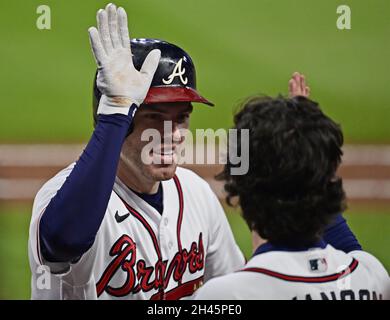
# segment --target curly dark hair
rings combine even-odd
[[[342,153],[343,135],[340,127],[322,112],[318,104],[304,97],[286,98],[280,96],[276,98],[266,97],[254,97],[245,102],[234,118],[235,129],[238,129],[238,141],[240,141],[240,129],[249,129],[249,171],[244,175],[231,175],[231,169],[237,166],[228,162],[217,178],[225,181],[225,189],[227,193],[227,201],[230,206],[234,198],[238,197],[238,202],[242,210],[242,214],[250,229],[255,231],[263,238],[274,244],[281,244],[293,246],[310,245],[320,240],[324,230],[337,214],[346,209],[345,194],[342,185],[342,179],[336,176],[336,172],[341,160]],[[229,148],[234,148],[237,155],[241,155],[241,145],[229,145]]]

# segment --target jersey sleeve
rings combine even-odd
[[[382,291],[384,295],[383,298],[385,300],[390,300],[390,278],[388,273],[385,268],[379,260],[375,257],[369,253],[361,250],[355,250],[357,251],[352,251],[348,254],[356,259],[359,263],[364,266],[371,276],[372,283],[377,285],[381,293]]]
[[[49,266],[51,271],[54,273],[65,273],[69,268],[69,263],[50,263],[43,258],[41,252],[39,229],[39,224],[45,210],[51,200],[64,183],[66,179],[71,172],[74,165],[74,163],[63,170],[45,184],[44,184],[35,197],[33,206],[29,232],[29,240],[28,244],[29,248],[30,256],[35,264],[39,266]]]
[[[225,283],[224,278],[214,278],[206,283],[196,291],[192,298],[192,299],[197,300],[233,300],[234,298],[232,288],[226,287]]]
[[[259,283],[257,277],[248,277],[248,275],[244,276],[238,272],[237,272],[211,279],[198,289],[193,295],[192,299],[197,300],[250,300],[254,299],[259,300],[267,299],[267,296],[263,294],[273,284],[264,282],[264,287],[262,286],[263,282],[260,282],[260,286],[258,286]]]
[[[211,205],[209,215],[210,223],[209,244],[207,252],[205,267],[205,281],[217,276],[219,276],[233,272],[243,267],[245,263],[245,259],[240,249],[236,243],[230,226],[226,217],[226,215],[218,199],[210,187],[208,187],[211,199]]]

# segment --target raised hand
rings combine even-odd
[[[108,4],[104,10],[100,9],[97,13],[97,24],[98,28],[92,27],[88,29],[92,50],[98,67],[97,86],[102,93],[102,97],[99,104],[98,113],[108,114],[117,113],[127,114],[130,106],[135,103],[138,107],[144,100],[148,91],[159,62],[161,54],[160,50],[152,50],[145,59],[140,71],[136,70],[133,64],[127,21],[127,16],[125,10],[121,7],[117,9],[114,4]]]
[[[310,87],[306,85],[305,77],[304,75],[299,73],[300,72],[294,72],[289,82],[289,96],[290,98],[298,96],[303,96],[307,98],[309,97],[310,93]]]

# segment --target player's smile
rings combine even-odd
[[[188,129],[190,112],[192,111],[192,106],[187,103],[169,103],[164,104],[143,106],[140,110],[140,116],[142,123],[148,128],[145,130],[152,129],[159,131],[159,136],[156,144],[152,144],[152,148],[149,153],[150,159],[140,159],[146,164],[157,165],[157,167],[166,167],[170,165],[176,166],[179,159],[179,147],[184,141],[184,137],[180,129]]]
[[[173,164],[177,164],[178,160],[178,158],[177,149],[175,145],[173,146],[163,146],[159,148],[151,150],[150,155],[152,158],[153,164],[161,164],[166,165]]]
[[[145,186],[146,183],[155,186],[151,189],[156,189],[157,182],[170,179],[174,176],[180,155],[180,147],[184,141],[183,129],[188,129],[189,125],[189,118],[192,111],[192,104],[185,102],[177,102],[175,103],[165,103],[150,105],[142,105],[137,112],[134,119],[134,125],[132,133],[127,137],[122,148],[121,159],[119,166],[120,177],[124,179],[136,190],[139,189],[134,184]],[[151,130],[159,137],[153,143],[153,139],[145,138],[145,133]],[[151,137],[147,133],[146,137]],[[128,178],[123,177],[125,174]]]

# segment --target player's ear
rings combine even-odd
[[[145,107],[145,104],[141,103],[137,109],[137,111],[134,116],[133,120],[130,125],[127,133],[126,138],[134,131],[134,127],[136,122],[137,122],[137,114],[141,114],[139,113],[140,109],[141,109]]]

